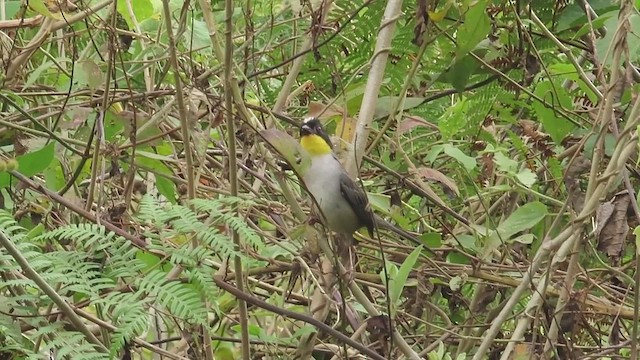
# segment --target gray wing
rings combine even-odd
[[[371,237],[373,237],[374,229],[374,216],[366,194],[354,180],[350,178],[347,174],[343,172],[340,178],[340,190],[342,195],[349,204],[356,215],[362,226],[366,227]]]

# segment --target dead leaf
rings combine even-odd
[[[596,238],[598,238],[602,230],[610,219],[615,207],[611,200],[600,205],[596,211],[596,227],[595,232]]]
[[[579,155],[572,160],[566,171],[565,180],[565,185],[570,195],[571,204],[574,211],[578,213],[582,210],[584,203],[585,192],[581,189],[579,177],[588,171],[591,166],[591,161],[582,155]]]
[[[340,137],[343,141],[350,144],[354,143],[355,137],[355,131],[357,119],[350,117],[346,117],[338,121],[336,129],[336,135]]]
[[[69,129],[76,129],[81,126],[85,124],[90,115],[95,109],[88,107],[74,107],[67,113],[71,121],[65,121],[61,122],[60,127],[62,129],[68,130]]]
[[[420,117],[416,116],[410,116],[403,119],[400,123],[397,130],[399,134],[403,134],[417,127],[426,127],[438,130],[437,126],[427,121]]]
[[[443,191],[449,196],[453,195],[458,196],[460,195],[458,188],[454,181],[449,178],[445,175],[439,171],[435,169],[426,167],[420,167],[415,170],[416,174],[421,177],[427,180],[435,181],[443,185]]]
[[[326,120],[332,117],[336,116],[343,117],[347,115],[347,110],[336,104],[327,105],[319,102],[310,102],[308,108],[308,116],[316,117],[321,120]]]
[[[602,219],[606,218],[605,221],[598,220],[598,227],[603,226],[597,233],[598,245],[597,249],[606,253],[611,260],[612,266],[617,264],[622,253],[629,230],[629,226],[627,220],[627,211],[631,200],[628,194],[626,193],[618,194],[610,201],[602,205],[597,211]],[[613,204],[613,210],[608,209]],[[611,210],[611,214],[608,217],[606,216]],[[601,223],[605,224],[602,226]]]

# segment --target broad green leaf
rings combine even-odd
[[[28,177],[33,176],[41,172],[49,166],[54,158],[55,143],[52,142],[40,149],[26,154],[17,158],[19,165],[19,172]]]
[[[437,248],[442,246],[442,242],[443,242],[441,233],[436,232],[432,232],[434,233],[425,233],[420,236],[420,240],[429,248]]]
[[[482,243],[482,247],[477,255],[483,260],[490,261],[493,256],[494,251],[500,247],[505,239],[504,237],[500,237],[498,233],[494,230],[491,230],[489,234],[481,239]]]
[[[604,153],[608,156],[612,156],[616,146],[616,137],[612,134],[609,133],[604,135]],[[596,134],[589,134],[585,142],[584,148],[584,152],[587,157],[591,159],[593,156],[593,152],[597,141],[599,136]]]
[[[25,239],[27,240],[31,240],[39,236],[45,232],[46,230],[43,223],[39,223],[30,230],[29,231],[26,235]]]
[[[460,59],[461,58],[476,47],[489,33],[491,29],[490,19],[486,12],[486,6],[489,0],[480,0],[471,6],[465,15],[463,24],[458,28],[456,36],[457,49],[456,50],[456,58]]]
[[[382,96],[377,99],[375,107],[375,117],[377,118],[384,117],[388,116],[391,110],[399,100],[399,98],[395,96]],[[421,105],[425,98],[419,97],[406,97],[403,102],[402,110],[407,110]]]
[[[516,175],[517,180],[525,186],[529,188],[537,181],[537,175],[534,173],[528,168],[524,168],[519,172]]]
[[[192,26],[188,26],[192,29],[189,29],[189,33],[191,34],[190,39],[194,40],[190,47],[197,49],[201,48],[210,47],[211,45],[211,37],[209,36],[209,32],[206,25],[204,21],[198,20],[193,20],[189,23],[193,22]]]
[[[42,172],[43,176],[45,180],[46,187],[53,191],[57,191],[63,188],[66,183],[60,162],[57,158],[54,158],[49,166],[46,167]]]
[[[447,109],[443,115],[438,119],[438,127],[440,130],[441,134],[444,139],[450,139],[463,129],[467,127],[468,121],[467,113],[468,107],[467,100],[463,97],[458,101]]]
[[[475,73],[478,68],[479,64],[472,56],[466,56],[461,59],[457,61],[453,65],[444,75],[447,80],[458,92],[462,93],[464,90],[471,76]]]
[[[572,64],[568,63],[556,63],[549,66],[549,73],[554,76],[554,80],[564,81],[567,80],[571,80],[578,84],[579,88],[585,93],[592,102],[597,103],[598,97],[580,77],[576,69]]]
[[[389,196],[377,193],[367,193],[368,198],[373,209],[377,211],[381,212],[386,215],[390,214],[391,210],[390,201]]]
[[[113,112],[111,111],[106,111],[103,123],[104,125],[104,136],[106,141],[111,142],[115,140],[116,136],[122,134],[125,128],[122,118]]]
[[[171,162],[175,161],[175,157],[170,155],[165,155],[157,154],[152,152],[141,150],[137,150],[135,154],[146,158],[153,159],[161,161],[167,161]]]
[[[467,171],[471,171],[475,169],[477,165],[476,159],[465,154],[459,149],[451,144],[445,144],[443,150],[444,148],[444,153],[448,155],[456,160],[464,166]]]
[[[460,234],[453,239],[446,242],[454,246],[462,246],[463,249],[469,250],[473,253],[477,252],[478,248],[476,241],[476,237],[466,234]]]
[[[640,57],[640,16],[636,13],[632,13],[628,19],[631,27],[629,35],[627,37],[628,53],[631,57],[631,61],[637,61]],[[614,44],[613,43],[616,31],[607,31],[606,35],[602,38],[596,40],[596,52],[599,60],[603,62],[609,68],[613,66],[613,64],[611,64]],[[619,26],[619,18],[617,15],[618,11],[615,11],[616,15],[611,17],[605,22],[605,26],[609,29],[617,29]],[[620,61],[626,61],[625,57],[621,57]]]
[[[520,207],[515,211],[502,223],[498,227],[500,234],[504,240],[511,238],[511,236],[519,232],[528,230],[534,226],[548,214],[547,208],[542,202],[534,202],[528,203]]]
[[[581,28],[573,34],[573,39],[580,39],[581,37],[590,33],[592,29],[595,30],[602,28],[610,18],[617,15],[617,11],[611,11],[604,14],[594,19],[590,22],[585,22]],[[612,7],[614,8],[617,6],[615,5]]]
[[[317,328],[313,326],[309,325],[305,326],[301,326],[293,333],[292,337],[296,339],[300,339],[301,337],[305,335],[317,333]]]
[[[575,125],[565,118],[560,116],[551,108],[547,107],[538,101],[534,101],[532,106],[539,120],[542,124],[544,128],[543,130],[548,133],[556,144],[560,144],[564,137],[574,129]],[[536,87],[535,94],[544,100],[548,105],[560,108],[560,107],[571,108],[571,99],[562,86],[552,86],[551,82],[547,80],[542,82]]]
[[[509,173],[513,173],[517,170],[518,166],[518,162],[515,160],[507,156],[502,152],[498,150],[494,152],[494,161],[499,171]]]
[[[18,12],[21,8],[21,5],[22,1],[14,0],[9,0],[4,3],[5,9],[5,19],[13,19],[14,17]]]
[[[176,190],[176,186],[174,182],[162,176],[156,176],[156,180],[155,183],[159,193],[163,196],[170,202],[174,204],[177,202]]]
[[[416,263],[419,256],[422,250],[423,246],[421,245],[414,249],[408,256],[400,267],[396,275],[397,276],[392,277],[390,283],[390,298],[391,304],[397,304],[399,300],[403,290],[405,286],[410,273]]]
[[[443,342],[439,342],[437,350],[432,351],[427,354],[427,359],[430,360],[446,360],[444,356],[445,354],[445,350]]]
[[[92,60],[88,59],[84,59],[76,63],[76,77],[78,84],[83,85],[87,85],[90,89],[95,90],[99,88],[104,85],[104,74],[100,67]]]
[[[516,242],[524,244],[531,244],[533,241],[535,237],[533,234],[529,233],[526,233],[509,240],[510,243]]]
[[[28,6],[35,11],[40,14],[46,17],[52,18],[56,20],[62,20],[70,16],[71,16],[71,12],[65,12],[61,11],[66,9],[63,5],[61,8],[60,3],[65,4],[66,2],[59,1],[55,0],[28,0]]]
[[[580,2],[574,2],[570,4],[562,11],[560,13],[555,30],[561,32],[584,24],[583,28],[589,25],[585,13],[583,4]],[[602,17],[609,18],[609,13],[620,6],[609,0],[588,0],[589,5],[599,16],[592,21],[594,28],[598,28],[596,22],[602,18]],[[582,29],[577,32],[582,32]],[[578,37],[582,35],[577,35]]]
[[[145,265],[145,269],[148,270],[155,268],[160,264],[161,260],[159,257],[148,252],[140,250],[136,250],[136,257],[137,259],[142,261]],[[169,264],[168,261],[167,264]]]
[[[173,173],[162,161],[174,160],[170,157],[142,150],[138,150],[136,153],[135,163],[146,168],[146,169],[159,174],[172,175]],[[174,182],[167,178],[159,175],[156,175],[155,183],[159,193],[162,195],[168,200],[173,203],[177,202],[176,193],[176,186]]]

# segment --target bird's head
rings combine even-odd
[[[300,142],[303,149],[311,155],[324,155],[332,152],[333,148],[330,138],[323,128],[320,120],[314,117],[311,117],[304,120],[300,128]]]

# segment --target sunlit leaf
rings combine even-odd
[[[261,132],[261,135],[270,146],[275,149],[296,172],[298,174],[303,174],[310,165],[310,160],[307,154],[302,149],[298,141],[288,134],[282,131],[275,129],[268,129]]]

